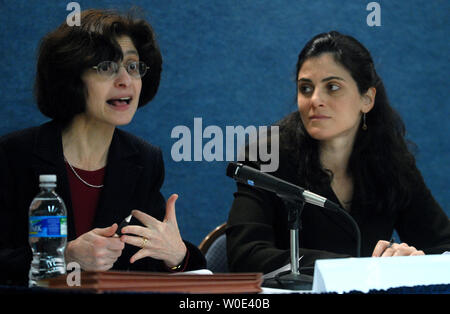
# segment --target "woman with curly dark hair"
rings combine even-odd
[[[383,84],[376,71],[369,51],[353,37],[333,31],[317,35],[309,41],[299,55],[296,69],[298,110],[279,121],[280,166],[273,175],[323,196],[340,205],[357,223],[361,231],[361,256],[391,256],[432,254],[450,250],[450,221],[426,186],[405,139],[405,127],[400,117],[389,104]],[[259,271],[267,273],[289,263],[289,233],[287,213],[282,200],[272,193],[238,183],[238,189],[228,218],[227,243],[229,264],[231,271]],[[342,213],[335,213],[314,205],[306,204],[301,216],[302,226],[299,235],[301,267],[311,267],[317,259],[355,256],[356,235],[353,227]],[[395,229],[403,242],[388,245]],[[261,162],[246,162],[251,166],[258,168]]]
[[[195,246],[181,238],[175,215],[176,193],[166,203],[160,191],[164,178],[164,164],[160,149],[129,133],[117,128],[130,122],[138,109],[152,100],[158,89],[162,65],[162,58],[151,26],[144,20],[104,10],[88,10],[81,13],[81,26],[68,26],[65,22],[42,39],[39,52],[35,88],[38,107],[51,121],[39,126],[3,136],[0,140],[0,213],[2,218],[0,224],[0,282],[10,284],[26,284],[32,255],[28,240],[28,209],[33,198],[39,191],[39,174],[57,174],[57,191],[67,206],[68,242],[65,251],[66,263],[77,262],[83,270],[103,271],[111,269],[157,271],[179,271],[205,268],[205,258]],[[129,226],[119,230],[117,224],[132,213],[134,217]]]

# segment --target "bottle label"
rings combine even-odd
[[[66,216],[30,216],[29,219],[30,228],[29,229],[29,237],[67,237],[67,220]]]

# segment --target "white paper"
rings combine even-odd
[[[265,280],[273,278],[279,273],[286,271],[290,271],[291,269],[291,263],[289,263],[271,272],[264,275],[263,274],[263,279]],[[299,263],[300,261],[303,256],[302,255],[299,259]]]
[[[199,269],[201,270],[196,270],[183,272],[171,273],[174,275],[188,275],[192,274],[197,275],[209,275],[214,273],[211,270],[207,269]]]
[[[284,266],[269,273],[263,275],[263,279],[265,280],[274,278],[278,273],[285,271],[290,271],[291,269],[291,264],[289,263]]]

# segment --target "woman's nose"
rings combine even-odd
[[[311,101],[311,105],[315,107],[320,107],[324,106],[324,98],[320,90],[319,89],[315,89],[310,99]]]
[[[126,87],[130,85],[132,81],[132,79],[130,75],[123,66],[120,66],[117,74],[115,78],[115,85],[118,87]]]

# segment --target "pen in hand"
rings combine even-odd
[[[388,248],[391,248],[394,243],[394,239],[392,236],[387,247],[383,250],[379,256],[381,257]]]
[[[117,230],[116,234],[120,237],[122,235],[121,230],[122,228],[126,227],[129,223],[132,217],[131,213],[130,215],[125,218],[119,225],[117,229]]]

